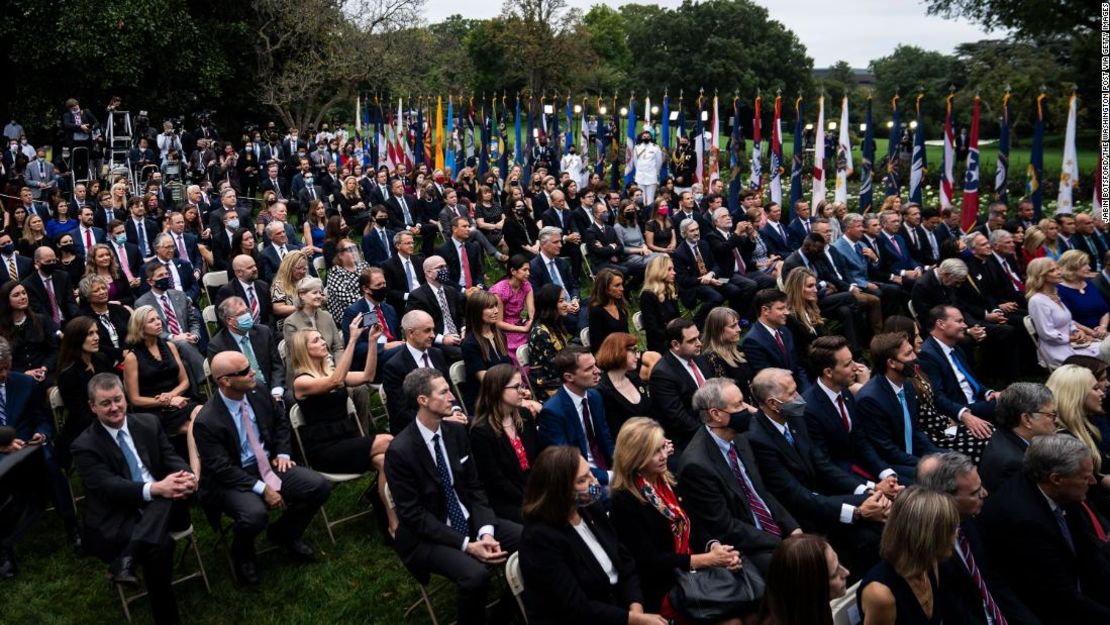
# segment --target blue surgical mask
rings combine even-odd
[[[244,333],[248,332],[254,326],[254,320],[252,315],[249,311],[237,316],[236,320],[239,330]]]
[[[227,221],[227,226],[229,230],[235,230],[239,228],[240,223],[238,218],[233,218]]]
[[[575,501],[577,506],[584,507],[592,505],[600,500],[603,492],[602,487],[599,483],[595,481],[589,485],[585,492],[575,491]]]
[[[121,234],[114,235],[114,239],[117,244],[121,246],[127,243],[127,239],[126,234]]]

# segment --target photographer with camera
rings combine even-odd
[[[183,150],[180,133],[174,120],[165,120],[162,125],[163,131],[156,139],[160,158],[164,160],[171,149],[176,150],[180,154]]]
[[[209,140],[201,138],[197,140],[196,148],[190,157],[188,170],[190,180],[196,184],[207,178],[212,170],[218,167],[218,159],[216,153],[210,146]]]

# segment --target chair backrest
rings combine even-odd
[[[204,308],[202,312],[202,319],[204,323],[205,330],[208,334],[209,338],[213,337],[215,333],[208,324],[214,324],[217,328],[217,333],[220,326],[215,305],[209,305]]]
[[[834,625],[858,625],[863,621],[856,601],[857,591],[860,584],[858,580],[855,584],[848,588],[844,596],[830,601],[830,606],[833,616],[833,621]]]
[[[326,271],[326,264],[325,260],[322,256],[314,257],[312,261],[314,269],[319,273]]]
[[[524,591],[524,581],[521,573],[519,559],[519,552],[515,552],[511,554],[506,562],[504,571],[507,584],[515,599],[525,621],[527,623],[527,613],[522,599],[522,595]]]
[[[217,289],[230,281],[226,271],[213,271],[203,274],[202,279],[202,284],[208,289]]]
[[[595,275],[589,262],[588,257],[588,249],[586,243],[580,243],[580,252],[582,256],[583,260],[583,266],[585,270],[587,275],[591,280],[595,278]]]
[[[912,300],[907,302],[908,309],[912,317],[916,320],[919,319]]]
[[[388,482],[385,482],[383,490],[384,498],[384,502],[388,507],[390,509],[395,509],[396,508],[394,500]]]
[[[639,332],[643,332],[644,330],[642,312],[638,311],[633,314],[632,320],[634,328]]]
[[[518,362],[521,367],[526,367],[530,365],[530,350],[528,344],[524,344],[519,346],[516,353]]]
[[[582,346],[588,348],[590,347],[589,336],[589,328],[587,327],[581,330],[579,335]]]
[[[286,340],[283,339],[279,341],[277,349],[278,349],[279,355],[283,362],[288,366],[288,357]]]
[[[466,411],[466,407],[463,399],[462,390],[462,385],[466,380],[467,373],[464,361],[460,361],[452,364],[449,369],[449,374],[452,391],[455,396],[456,404],[461,407]]]
[[[66,414],[64,402],[61,396],[60,390],[56,386],[50,388],[48,395],[49,404],[51,409],[56,431],[60,432],[65,420]]]
[[[304,447],[299,432],[300,428],[305,425],[304,414],[299,404],[294,403],[289,412],[289,421],[298,447],[303,451]],[[360,436],[364,436],[364,431],[360,422],[357,416],[357,410],[352,399],[348,396],[347,405],[348,418],[353,419],[357,427]]]
[[[1030,315],[1026,315],[1023,319],[1023,324],[1025,329],[1035,344],[1038,340],[1038,337],[1036,331],[1035,325],[1033,319]]]

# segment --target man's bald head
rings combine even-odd
[[[249,366],[249,362],[246,356],[241,352],[234,350],[220,351],[212,358],[210,366],[213,378],[219,381],[221,377],[226,376],[240,371]]]

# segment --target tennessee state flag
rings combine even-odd
[[[961,214],[961,229],[966,233],[975,228],[979,211],[980,155],[978,146],[980,114],[980,99],[977,95],[974,100],[971,129],[969,135],[969,142]]]

